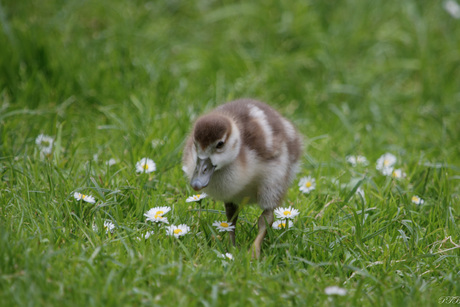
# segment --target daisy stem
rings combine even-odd
[[[198,218],[200,222],[201,220],[201,218],[202,208],[203,210],[202,205],[202,200],[199,200],[198,203]]]
[[[148,200],[146,201],[142,201],[142,197],[146,189],[146,183],[149,177],[144,174],[142,174],[140,180],[140,186],[138,194],[138,201],[142,204],[143,204],[142,208],[141,205],[138,210],[139,210],[138,213],[139,216],[142,216],[144,212],[148,209]]]

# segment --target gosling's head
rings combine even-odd
[[[197,156],[196,166],[190,183],[193,188],[198,191],[206,187],[209,183],[214,172],[219,170],[232,163],[237,159],[240,150],[241,142],[239,130],[233,120],[225,116],[218,114],[211,114],[200,117],[196,122],[193,131],[194,145],[196,150]]]

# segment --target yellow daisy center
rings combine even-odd
[[[386,166],[390,164],[390,161],[387,159],[385,159],[383,163],[385,167]]]
[[[282,213],[286,216],[291,215],[291,211],[285,211]]]
[[[412,201],[416,202],[420,200],[419,199],[417,196],[413,196],[412,199]]]
[[[84,199],[86,196],[87,195],[81,194],[81,198]]]
[[[145,170],[148,170],[149,167],[148,164],[143,164],[142,168]]]
[[[277,226],[280,228],[285,228],[286,227],[286,223],[281,223]]]
[[[223,221],[220,225],[223,227],[227,227],[230,225],[228,223],[224,222]]]
[[[180,229],[175,229],[174,232],[174,234],[179,234],[183,231]]]
[[[196,198],[200,198],[201,194],[197,194],[199,195],[196,195]]]
[[[157,211],[155,215],[159,215],[160,216],[164,214],[164,212],[162,211]]]
[[[306,182],[305,186],[308,188],[312,186],[312,184],[309,180],[308,182]]]

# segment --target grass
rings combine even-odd
[[[174,305],[235,306],[292,305],[329,306],[437,306],[440,297],[460,295],[459,223],[460,137],[460,21],[451,17],[437,1],[252,1],[41,1],[0,1],[0,270],[0,306],[167,306]],[[184,140],[195,117],[221,103],[241,97],[253,97],[268,102],[293,121],[306,138],[300,173],[284,202],[300,210],[293,227],[285,231],[269,230],[260,261],[252,261],[247,250],[257,234],[258,207],[244,207],[237,228],[237,248],[230,247],[226,234],[217,233],[211,222],[224,219],[223,205],[210,199],[203,200],[204,211],[198,218],[197,205],[184,202],[193,193],[181,171],[180,158]],[[171,206],[170,223],[190,225],[192,233],[179,239],[166,236],[163,227],[146,222],[143,214],[154,206]],[[399,180],[381,175],[375,168],[375,161],[386,152],[394,153],[407,177]],[[55,137],[52,155],[43,156],[34,142],[40,133]],[[136,175],[135,164],[143,157],[151,157],[158,166],[153,174]],[[298,178],[309,175],[317,179],[317,188],[309,194],[302,194],[297,187]],[[352,167],[345,160],[346,155],[364,154],[371,163],[366,167]],[[347,289],[346,296],[327,296],[323,290],[330,285]],[[96,205],[74,200],[73,191],[95,196]],[[117,225],[113,234],[92,230],[95,223],[101,230],[106,219]],[[231,251],[236,261],[223,261],[217,255]],[[421,206],[411,203],[413,194],[426,200]],[[147,240],[136,239],[150,229],[155,233]],[[354,193],[358,187],[364,189],[364,199]],[[111,157],[118,161],[111,167],[104,163]]]

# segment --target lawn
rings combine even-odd
[[[454,302],[460,291],[460,21],[441,1],[389,0],[363,1],[250,1],[176,0],[160,1],[0,0],[0,306],[435,306]],[[248,250],[257,233],[257,219],[261,211],[257,206],[243,206],[237,226],[236,247],[230,246],[228,234],[211,225],[226,218],[223,204],[206,197],[199,202],[185,202],[194,193],[181,170],[181,148],[195,118],[218,105],[244,96],[265,101],[291,120],[305,138],[300,172],[288,192],[284,205],[299,210],[291,228],[269,230],[259,260],[253,260]],[[165,223],[148,221],[144,214],[153,207],[168,207],[168,225],[186,224],[191,230],[179,238],[167,234]],[[377,168],[377,160],[387,152],[396,158],[390,171]],[[135,165],[144,157],[155,161],[155,171],[138,173]],[[298,189],[300,179],[309,176],[315,180],[314,190],[304,193]],[[350,164],[350,157],[364,156],[367,163]],[[219,257],[230,252],[234,260]],[[339,294],[328,293],[335,285]]]

